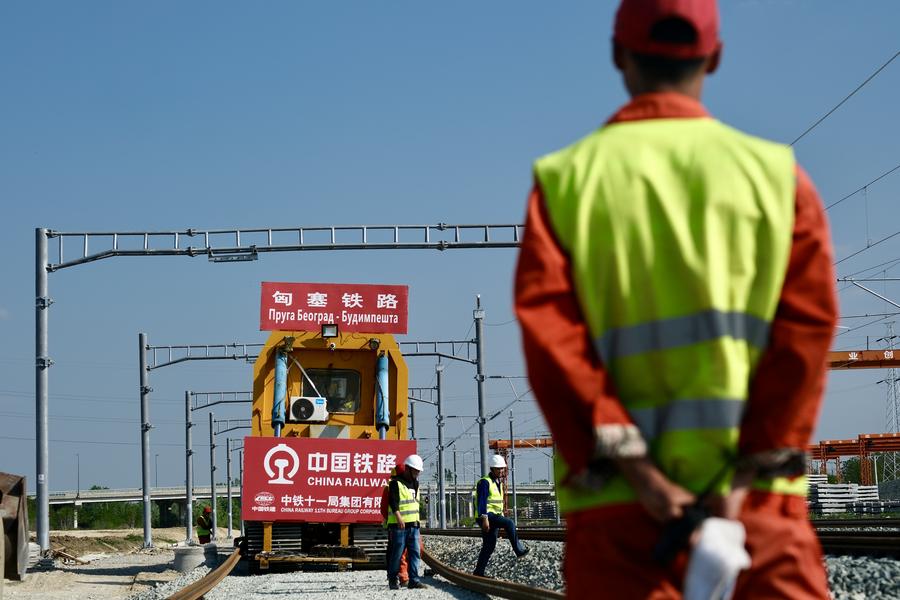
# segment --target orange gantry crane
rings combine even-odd
[[[860,461],[860,477],[862,485],[873,485],[873,472],[871,458],[872,453],[887,452],[900,452],[900,433],[882,433],[880,434],[860,434],[857,439],[843,440],[824,440],[808,446],[809,459],[820,461],[819,473],[826,474],[827,460],[835,460],[838,466],[836,472],[840,478],[840,458],[857,456]]]
[[[835,351],[828,352],[827,359],[828,368],[833,370],[856,369],[889,368],[900,367],[900,349],[896,350],[884,349],[886,350],[857,350]]]

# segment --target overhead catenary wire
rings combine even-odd
[[[836,266],[876,246],[897,236],[900,235],[900,231],[897,231],[884,237],[875,242],[870,243],[865,247],[841,259],[834,263],[835,267]]]
[[[894,167],[883,173],[874,179],[836,201],[826,206],[824,210],[829,210],[833,207],[852,197],[860,192],[865,190],[870,186],[891,174],[899,169],[900,169],[900,163]]]
[[[139,446],[141,442],[124,442],[110,441],[88,440],[49,439],[50,443],[70,443],[83,444],[106,445],[129,446]],[[27,441],[35,441],[35,437],[0,436],[0,440]],[[183,443],[165,443],[155,442],[154,446],[168,446],[181,448],[185,447]],[[195,444],[195,447],[209,447],[209,444]]]
[[[900,55],[900,51],[898,51],[866,79],[836,105],[821,117],[789,144],[793,146],[832,114],[873,79],[892,62]]]

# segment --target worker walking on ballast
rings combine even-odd
[[[519,541],[514,521],[504,515],[503,505],[504,493],[503,485],[506,475],[506,461],[501,455],[493,455],[490,459],[490,473],[479,480],[473,493],[477,521],[482,531],[482,547],[473,573],[478,576],[485,576],[485,569],[490,558],[495,549],[500,529],[504,530],[515,554],[519,558],[526,556],[530,549]]]
[[[395,476],[390,479],[388,492],[389,500],[389,509],[387,521],[389,554],[387,558],[387,574],[390,589],[399,589],[398,579],[402,554],[406,551],[408,558],[408,589],[424,588],[429,587],[420,582],[419,571],[421,540],[419,526],[420,507],[418,478],[424,466],[422,458],[414,453],[404,460],[404,469]]]

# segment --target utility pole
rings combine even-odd
[[[227,489],[227,516],[228,520],[227,529],[227,539],[232,539],[233,536],[232,531],[232,493],[231,470],[231,439],[226,437],[226,467]]]
[[[209,414],[209,431],[210,453],[210,474],[211,496],[211,515],[212,519],[211,536],[211,542],[217,539],[217,503],[215,477],[216,466],[215,465],[215,449],[214,424],[214,416],[212,410]]]
[[[513,522],[518,526],[517,517],[517,496],[515,472],[515,451],[513,423],[514,419],[513,412],[511,409],[509,415],[509,420],[510,456],[510,472],[512,495]]]
[[[484,358],[484,339],[483,324],[485,316],[485,312],[481,307],[480,295],[476,295],[476,307],[473,313],[476,341],[476,374],[478,405],[479,441],[480,445],[481,471],[482,476],[488,472],[488,442],[486,430],[485,402],[486,404],[484,384],[485,379]]]
[[[453,453],[453,474],[454,496],[454,527],[460,527],[459,502],[458,477],[457,470],[457,452],[454,448]]]
[[[49,296],[48,279],[48,229],[36,228],[35,233],[36,246],[35,295],[35,395],[36,437],[36,493],[37,515],[36,521],[37,539],[42,554],[50,551],[49,532],[49,454],[48,399],[49,369],[53,362],[49,355],[48,344],[49,308],[53,301]]]
[[[240,491],[240,505],[242,511],[243,503],[243,493],[244,489],[243,482],[243,448],[239,452],[239,469]],[[241,536],[245,536],[244,523],[243,519],[242,517],[240,523],[240,528]]]
[[[74,503],[73,518],[73,528],[78,530],[78,509],[80,505],[79,499],[80,497],[80,454],[76,452],[76,502]]]
[[[410,420],[409,418],[410,432],[410,436],[412,440],[416,440],[415,429],[415,417],[414,412],[415,402],[410,401],[409,404]]]
[[[555,510],[555,521],[557,525],[560,524],[560,510],[557,491],[557,486],[555,480],[553,458],[555,454],[555,447],[554,447],[549,458],[548,477],[548,483],[553,486],[553,490]]]
[[[443,434],[444,420],[442,406],[442,380],[444,365],[440,363],[436,364],[437,409],[438,449],[439,491],[439,501],[437,505],[439,512],[439,516],[438,520],[440,529],[446,529],[446,505],[445,482],[444,455],[444,447]]]
[[[193,461],[192,438],[191,429],[194,425],[191,419],[191,394],[189,390],[185,392],[185,463],[186,515],[185,519],[186,533],[186,544],[191,546],[193,535]]]
[[[149,395],[152,389],[149,385],[149,372],[147,366],[147,333],[139,333],[139,363],[141,430],[141,437],[143,504],[143,531],[144,535],[143,548],[152,548],[151,520],[152,516],[149,477],[149,456],[150,432],[151,426],[149,416]]]

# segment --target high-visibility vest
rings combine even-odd
[[[211,518],[204,515],[200,515],[197,520],[197,532],[198,536],[203,536],[211,534]]]
[[[488,481],[487,513],[503,514],[503,494],[498,484],[489,476],[485,475],[479,481]],[[482,516],[477,514],[478,508],[478,498],[477,496],[478,482],[472,492],[472,499],[476,518]]]
[[[570,260],[575,291],[597,352],[613,381],[619,398],[647,442],[650,457],[670,479],[695,493],[706,489],[715,475],[736,455],[739,429],[755,368],[768,343],[769,331],[778,303],[791,248],[795,199],[795,162],[790,148],[744,134],[710,118],[694,119],[657,119],[609,124],[567,148],[538,160],[534,166],[553,231]],[[615,476],[598,490],[559,485],[566,476],[566,465],[556,465],[558,500],[562,510],[573,511],[601,505],[636,501],[636,493],[621,476]],[[805,493],[805,481],[759,481],[754,486],[780,493]],[[729,489],[730,477],[724,477],[719,492]]]
[[[399,495],[399,511],[405,523],[410,523],[419,521],[420,510],[419,501],[418,490],[409,488],[403,480],[399,478],[397,479]],[[387,521],[388,525],[399,523],[394,512],[389,510]]]

